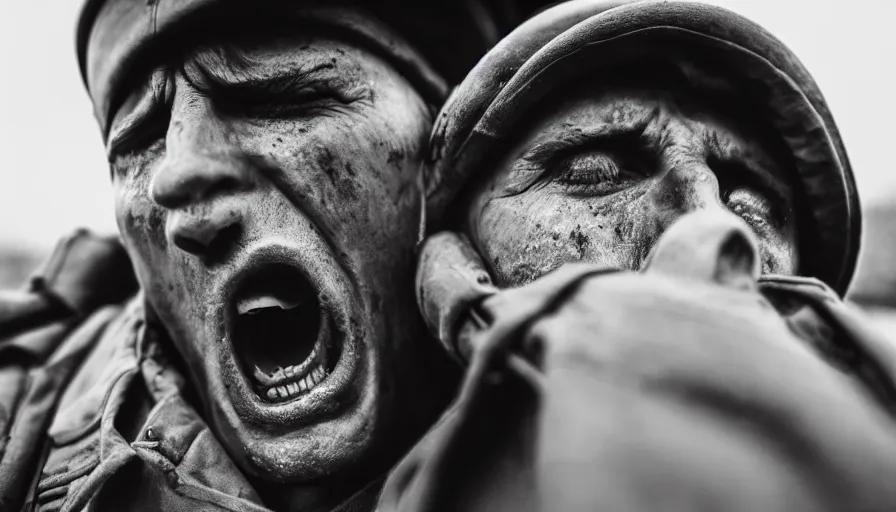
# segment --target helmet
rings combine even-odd
[[[335,29],[350,31],[353,38],[369,46],[393,65],[436,107],[442,104],[449,90],[447,83],[456,83],[500,36],[510,21],[506,12],[499,16],[492,16],[491,0],[437,0],[423,3],[412,0],[347,0],[350,4],[365,8],[381,23],[375,23],[366,17],[339,16],[322,19],[302,15],[300,6],[314,5],[326,9],[328,3],[310,0],[298,3],[285,0],[259,0],[252,2],[237,2],[226,0],[86,0],[77,25],[76,44],[81,75],[93,102],[96,116],[105,137],[123,86],[144,57],[178,46],[186,38],[215,31],[222,34],[254,24],[259,27],[277,26],[300,29],[303,23],[324,23]]]
[[[845,293],[855,268],[861,231],[861,214],[853,175],[840,135],[823,97],[810,74],[785,45],[761,27],[739,15],[719,7],[689,2],[574,0],[539,13],[509,34],[475,66],[446,102],[436,122],[431,141],[431,153],[424,174],[429,224],[438,224],[452,200],[495,150],[505,143],[522,117],[557,87],[599,67],[645,57],[661,57],[676,51],[696,60],[737,87],[737,94],[756,108],[780,138],[793,163],[797,184],[797,202],[808,214],[800,227],[800,253],[813,255],[802,259],[799,274],[817,277],[841,294]]]

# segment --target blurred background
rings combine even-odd
[[[113,204],[104,149],[77,68],[74,45],[74,27],[81,0],[31,0],[27,2],[3,2],[0,12],[0,57],[5,69],[0,84],[0,152],[4,159],[0,172],[0,288],[17,287],[52,248],[58,237],[82,225],[98,232],[114,232]],[[739,12],[761,24],[791,47],[813,74],[829,102],[847,146],[865,208],[864,248],[851,297],[896,336],[896,316],[889,308],[896,308],[896,267],[891,261],[896,252],[896,175],[890,169],[894,146],[889,123],[896,117],[896,103],[891,99],[896,70],[896,32],[891,24],[896,15],[896,3],[883,0],[857,0],[847,3],[824,0],[718,0],[710,2]]]

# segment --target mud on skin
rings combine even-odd
[[[410,84],[379,56],[345,41],[320,36],[229,36],[228,45],[210,43],[186,53],[184,60],[158,63],[115,115],[107,150],[112,168],[118,224],[148,301],[183,358],[202,402],[203,416],[240,468],[250,476],[274,508],[325,507],[387,464],[433,420],[441,403],[430,387],[435,378],[413,295],[414,250],[420,206],[414,185],[431,124],[430,110]]]
[[[794,273],[798,262],[792,179],[785,162],[754,133],[751,122],[716,112],[687,91],[657,87],[623,88],[587,83],[560,95],[566,100],[545,103],[535,115],[530,128],[513,142],[492,173],[471,192],[465,227],[501,286],[517,286],[532,281],[566,262],[583,261],[624,269],[639,269],[659,235],[680,216],[696,209],[727,209],[741,216],[754,230],[760,242],[764,272]]]

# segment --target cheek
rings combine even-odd
[[[167,243],[165,236],[165,211],[154,203],[149,196],[149,175],[142,175],[135,178],[116,179],[114,185],[116,218],[120,233],[133,258],[139,260],[149,260],[154,254],[165,250]]]
[[[612,224],[608,221],[606,215],[595,215],[587,200],[548,193],[542,189],[510,197],[493,199],[483,208],[477,222],[477,242],[494,273],[494,277],[500,286],[519,286],[537,279],[566,262],[584,261],[610,266],[616,266],[617,257]]]
[[[632,270],[639,269],[662,229],[649,210],[651,204],[644,200],[644,189],[634,188],[607,198],[587,198],[570,196],[541,189],[510,197],[494,199],[483,208],[478,218],[474,219],[477,241],[500,286],[517,286],[530,282],[567,262],[586,262],[604,267]]]
[[[388,112],[383,104],[375,103],[361,112],[337,115],[319,119],[307,126],[280,124],[272,130],[277,132],[267,151],[286,174],[290,194],[294,201],[316,211],[318,221],[331,237],[345,241],[347,247],[372,244],[383,238],[395,238],[407,219],[409,225],[416,226],[419,204],[416,177],[421,161],[423,147],[429,128],[425,110],[411,115],[406,105]]]
[[[172,312],[177,310],[184,304],[189,304],[189,282],[181,274],[188,267],[173,265],[167,252],[167,242],[165,236],[165,212],[149,198],[149,177],[142,178],[116,180],[114,185],[116,217],[120,233],[144,293],[157,311],[169,321],[169,325],[176,325],[176,322],[170,322]]]

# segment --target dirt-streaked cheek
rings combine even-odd
[[[610,267],[629,268],[639,245],[631,238],[636,234],[629,228],[628,209],[623,207],[597,209],[593,201],[583,198],[573,198],[542,189],[511,197],[492,200],[482,211],[479,226],[480,244],[500,286],[518,286],[532,281],[565,263],[583,261]]]

